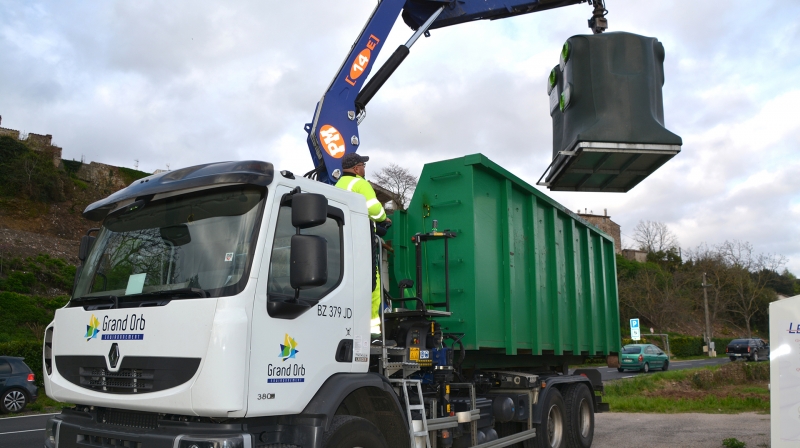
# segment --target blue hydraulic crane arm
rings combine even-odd
[[[429,28],[434,29],[482,19],[494,20],[581,3],[585,3],[588,0],[541,0],[537,1],[523,0],[488,1],[461,0],[461,1],[446,2],[447,6],[443,12]],[[403,19],[408,26],[415,30],[430,16],[437,7],[436,3],[442,3],[428,0],[408,0],[403,11]]]
[[[315,168],[306,175],[330,184],[335,184],[341,173],[341,159],[345,154],[357,151],[359,144],[358,124],[363,119],[365,105],[400,64],[417,38],[431,28],[438,28],[481,19],[497,19],[580,3],[587,0],[380,0],[323,97],[317,104],[312,123],[305,124],[305,129],[308,134],[307,143]],[[373,64],[397,18],[402,12],[405,23],[417,31],[405,45],[401,45],[372,79],[364,86]],[[602,0],[593,0],[597,4],[602,4]]]

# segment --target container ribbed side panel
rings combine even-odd
[[[620,352],[619,311],[617,291],[614,244],[610,237],[531,186],[480,154],[427,164],[422,171],[417,188],[407,212],[395,213],[390,239],[394,250],[391,260],[391,292],[397,296],[396,282],[405,278],[415,279],[414,245],[410,242],[414,233],[431,231],[434,218],[438,223],[438,230],[453,230],[458,236],[449,242],[450,296],[452,317],[438,319],[447,332],[466,334],[462,340],[467,349],[502,355],[548,356],[577,355],[603,355]],[[444,254],[442,241],[423,245],[423,298],[428,303],[444,302]]]

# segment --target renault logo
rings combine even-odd
[[[113,343],[109,352],[108,355],[109,364],[111,368],[116,368],[118,362],[120,358],[120,353],[119,348],[117,343]]]

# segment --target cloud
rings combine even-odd
[[[314,108],[376,4],[370,0],[355,0],[333,4],[319,0],[277,3],[252,0],[223,3],[207,1],[74,2],[0,0],[0,111],[4,127],[49,134],[64,148],[64,156],[132,167],[135,158],[143,170],[186,166],[218,160],[254,158],[272,161],[276,167],[302,173],[311,168],[303,125],[312,119]],[[625,31],[658,37],[666,48],[664,97],[666,127],[684,138],[683,152],[627,194],[547,193],[570,209],[607,210],[627,233],[642,219],[667,222],[685,247],[737,238],[755,243],[757,250],[789,255],[791,270],[800,274],[800,247],[792,242],[799,229],[800,195],[796,178],[800,132],[795,110],[800,96],[795,86],[800,70],[800,2],[767,1],[748,4],[746,9],[718,0],[682,4],[633,0],[607,0],[611,31]],[[475,22],[436,30],[416,43],[407,59],[369,105],[367,118],[360,127],[362,152],[371,155],[370,172],[394,162],[419,173],[424,163],[481,152],[530,183],[535,183],[551,159],[552,143],[545,80],[565,39],[585,32],[591,7],[582,4],[504,20]],[[374,66],[378,66],[413,33],[399,20]]]

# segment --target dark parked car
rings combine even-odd
[[[625,370],[636,370],[646,372],[658,368],[665,371],[669,369],[669,358],[661,349],[654,345],[650,344],[630,344],[623,347],[620,359],[620,365],[618,368],[619,373]]]
[[[38,388],[35,384],[35,376],[31,369],[25,364],[23,358],[4,356],[0,356],[0,413],[17,412],[21,412],[29,402],[34,401],[37,397]]]
[[[753,338],[749,339],[736,339],[731,341],[726,348],[726,354],[732,362],[740,358],[745,358],[756,362],[762,359],[768,359],[770,351],[769,345],[761,339]]]

